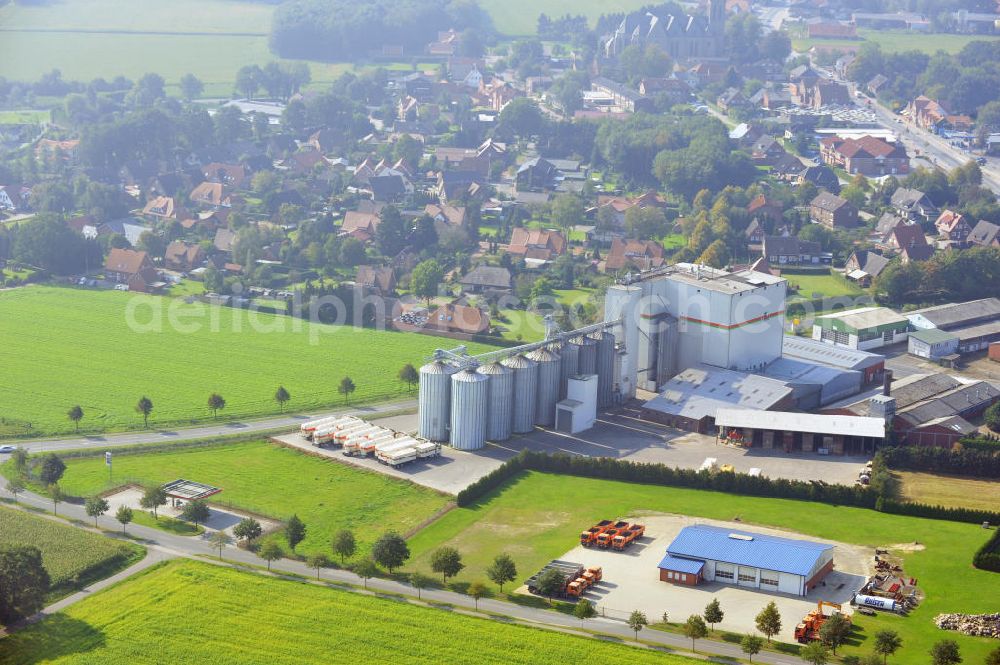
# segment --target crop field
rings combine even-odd
[[[114,460],[114,478],[110,483],[103,457],[66,458],[67,469],[60,484],[64,491],[74,496],[90,496],[131,481],[143,484],[167,482],[181,477],[224,489],[213,501],[284,520],[296,513],[307,526],[307,538],[296,548],[299,553],[322,551],[331,556],[329,544],[334,533],[343,527],[355,530],[361,554],[385,530],[394,529],[402,533],[415,527],[445,505],[449,499],[443,495],[408,482],[309,455],[263,441],[136,454],[116,453]]]
[[[857,32],[862,39],[856,40],[835,40],[799,38],[793,40],[793,47],[796,51],[805,52],[814,46],[845,47],[858,48],[866,40],[878,43],[883,52],[899,52],[915,50],[930,54],[942,51],[952,54],[959,52],[971,41],[992,41],[999,37],[984,35],[931,34],[924,34],[906,31],[877,31],[866,29],[861,29]]]
[[[932,623],[933,617],[942,612],[996,612],[996,598],[1000,596],[1000,575],[971,568],[972,555],[988,536],[981,526],[885,514],[868,510],[797,501],[728,495],[714,492],[589,479],[529,472],[520,476],[472,507],[453,510],[409,540],[414,557],[406,569],[430,572],[429,553],[444,543],[458,548],[467,566],[456,580],[468,582],[484,579],[484,569],[497,553],[506,551],[516,560],[520,583],[549,561],[560,556],[577,544],[579,532],[599,519],[621,517],[649,512],[671,513],[722,520],[740,519],[749,526],[758,524],[791,530],[809,536],[874,547],[919,542],[920,546],[905,555],[905,574],[919,579],[928,599],[906,618],[881,613],[878,617],[859,617],[861,645],[845,647],[845,653],[870,653],[872,643],[866,637],[885,626],[898,631],[905,644],[893,662],[922,662],[932,643],[945,637],[959,642],[966,663],[981,663],[994,642],[940,631]]]
[[[209,662],[220,665],[386,662],[496,664],[558,664],[588,660],[605,663],[658,663],[674,665],[697,662],[682,657],[452,613],[402,602],[257,575],[192,561],[181,561],[160,566],[74,606],[4,640],[0,663],[14,665],[43,662],[57,664],[98,663],[105,665],[149,663]]]
[[[271,397],[280,384],[292,394],[286,410],[300,411],[345,403],[336,390],[341,378],[350,375],[358,389],[349,397],[351,402],[406,396],[408,388],[396,378],[400,367],[406,363],[420,364],[442,342],[426,335],[307,323],[299,319],[199,304],[184,304],[183,300],[110,291],[99,292],[49,287],[31,287],[0,292],[0,366],[4,367],[4,381],[0,382],[0,408],[7,434],[56,434],[73,432],[73,424],[65,417],[69,408],[79,403],[85,412],[81,431],[119,430],[142,427],[142,419],[133,407],[144,394],[155,404],[149,424],[154,427],[175,426],[213,418],[206,405],[209,394],[219,392],[227,401],[222,417],[243,417],[275,413],[280,409]],[[482,345],[468,344],[471,353],[489,349]]]
[[[543,0],[539,3],[528,0],[480,0],[480,5],[489,12],[498,31],[509,36],[532,36],[536,34],[538,16],[543,13],[554,19],[567,14],[588,16],[592,27],[597,18],[606,13],[630,11],[650,4],[641,0],[617,0],[613,4],[599,0]]]
[[[987,510],[996,510],[1000,496],[1000,481],[950,476],[918,472],[902,471],[894,471],[893,475],[899,480],[901,499],[935,505]]]
[[[237,69],[246,64],[264,64],[277,59],[268,49],[268,36],[273,5],[235,0],[172,0],[168,3],[155,0],[58,0],[44,3],[9,3],[0,8],[0,76],[16,80],[33,80],[57,67],[65,79],[88,81],[99,76],[109,79],[122,75],[134,79],[148,72],[160,73],[168,83],[176,83],[184,73],[191,72],[206,82],[206,94],[229,94]],[[330,82],[348,66],[312,63],[312,79],[317,82]]]
[[[51,520],[18,510],[0,507],[0,547],[18,545],[34,545],[42,552],[43,564],[49,574],[53,588],[71,584],[75,580],[92,578],[94,573],[102,570],[109,572],[140,556],[142,548],[133,544],[115,540]]]

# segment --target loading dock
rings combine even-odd
[[[742,409],[719,409],[715,415],[719,441],[738,445],[749,448],[782,449],[786,452],[800,451],[810,453],[841,455],[873,452],[885,437],[885,422],[880,418],[855,416],[810,414],[772,411],[764,412]]]

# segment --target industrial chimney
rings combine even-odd
[[[893,379],[893,374],[892,370],[887,369],[884,370],[883,385],[882,395],[887,397],[891,396],[891,386]]]

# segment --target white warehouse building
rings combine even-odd
[[[782,278],[749,270],[732,273],[700,265],[679,263],[668,267],[627,277],[625,282],[608,288],[605,304],[605,321],[623,320],[624,352],[620,357],[619,389],[624,398],[634,398],[637,389],[654,391],[679,372],[702,364],[737,371],[759,371],[782,355],[784,313],[787,282]]]

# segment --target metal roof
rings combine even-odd
[[[907,313],[908,317],[922,317],[938,328],[946,329],[950,327],[989,321],[1000,318],[1000,299],[993,297],[961,303],[952,303],[914,310]]]
[[[958,339],[957,335],[935,328],[921,329],[910,333],[909,337],[930,345],[946,342]]]
[[[684,370],[666,383],[658,396],[646,402],[644,408],[672,415],[698,420],[707,417],[713,417],[718,409],[728,407],[741,407],[747,409],[767,410],[793,393],[792,389],[780,381],[756,375],[702,365]]]
[[[885,325],[910,322],[907,318],[885,307],[865,307],[816,317],[820,320],[839,320],[844,324],[856,330],[862,330],[870,328],[874,328]]]
[[[877,365],[885,360],[884,356],[868,352],[841,347],[805,337],[786,335],[783,340],[783,355],[843,369],[857,370]]]
[[[704,562],[688,559],[675,557],[667,553],[658,565],[658,568],[678,572],[698,575],[704,566]]]
[[[187,500],[191,501],[205,498],[221,492],[220,488],[182,479],[179,479],[166,484],[162,488],[168,496]]]
[[[881,418],[843,415],[826,415],[775,411],[763,412],[745,409],[720,409],[715,413],[716,425],[720,427],[732,427],[813,433],[818,434],[856,436],[883,439],[885,435],[885,424]]]
[[[832,545],[772,536],[700,524],[683,528],[667,549],[668,554],[674,557],[696,558],[770,570],[804,576],[812,571],[823,554],[832,549]]]

